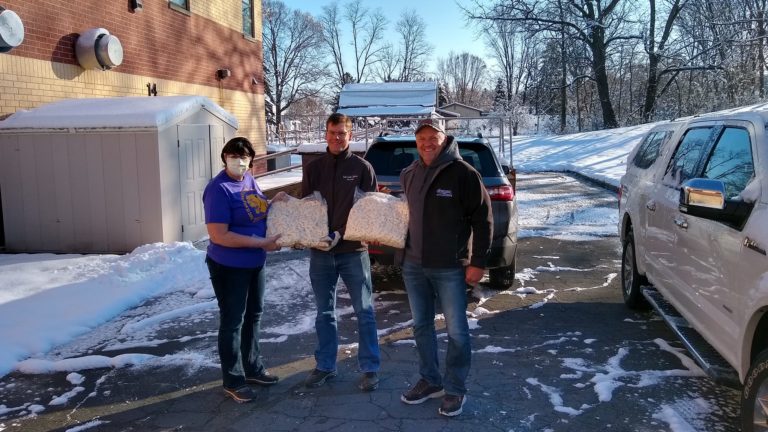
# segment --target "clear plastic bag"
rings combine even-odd
[[[277,241],[278,246],[285,247],[310,248],[326,245],[319,240],[328,235],[328,227],[327,204],[318,191],[302,199],[291,197],[284,201],[275,201],[271,203],[267,219],[267,237],[282,234]]]
[[[356,193],[355,202],[348,217],[344,239],[378,243],[397,248],[404,248],[407,233],[409,216],[407,204],[403,199],[382,192],[371,192],[363,193],[359,189]]]

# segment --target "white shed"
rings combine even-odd
[[[206,235],[201,197],[208,180],[221,169],[220,151],[227,140],[234,136],[238,126],[236,118],[207,98],[194,96],[168,96],[164,97],[134,97],[62,100],[27,111],[19,111],[0,123],[0,218],[3,223],[6,250],[17,252],[128,252],[140,245],[154,242],[193,241]]]

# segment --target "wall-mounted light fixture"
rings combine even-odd
[[[143,0],[129,0],[130,5],[131,9],[135,12],[141,12],[143,9]]]
[[[22,42],[24,38],[24,27],[20,17],[13,11],[0,7],[0,53],[8,52],[14,48],[18,47]]]
[[[119,66],[123,60],[123,48],[118,38],[110,34],[106,29],[100,28],[94,28],[81,33],[76,42],[75,47],[76,56],[79,63],[84,69],[96,69],[107,70]]]
[[[221,68],[216,71],[216,77],[218,80],[222,80],[231,76],[231,70],[226,68]]]

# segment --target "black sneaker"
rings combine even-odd
[[[420,404],[431,398],[436,398],[441,397],[445,394],[442,386],[436,386],[429,384],[426,380],[422,378],[409,390],[401,395],[401,401],[407,404]]]
[[[364,372],[359,382],[359,387],[361,391],[368,392],[373,391],[377,389],[379,384],[379,380],[377,372]]]
[[[230,397],[239,403],[245,403],[253,401],[257,396],[255,392],[251,388],[246,385],[233,389],[224,387],[224,391],[226,395]]]
[[[248,377],[246,377],[246,383],[251,384],[255,384],[263,386],[271,386],[279,382],[279,377],[270,374],[267,370],[263,370],[260,374]]]
[[[328,371],[322,371],[318,369],[314,369],[305,380],[304,384],[306,387],[313,388],[322,386],[327,380],[335,378],[337,375],[337,371],[326,372]]]
[[[443,399],[440,407],[438,411],[439,414],[450,417],[456,416],[462,413],[463,406],[466,401],[466,397],[463,395],[454,395],[446,394]]]

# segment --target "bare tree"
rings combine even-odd
[[[565,0],[492,0],[491,5],[482,0],[474,0],[475,8],[464,10],[469,18],[483,20],[498,20],[525,23],[531,31],[543,31],[552,32],[567,31],[568,38],[581,41],[589,47],[592,61],[592,71],[599,95],[605,127],[617,127],[618,124],[611,100],[607,65],[608,47],[617,40],[640,37],[626,31],[626,25],[629,21],[627,9],[620,0],[595,0],[587,1]]]
[[[397,80],[406,82],[409,81],[422,80],[426,75],[426,64],[427,58],[431,52],[432,48],[427,41],[426,36],[426,25],[423,19],[413,10],[405,10],[401,15],[396,25],[397,32],[400,38],[400,44],[401,52],[400,63],[401,69]]]
[[[685,5],[686,0],[672,0],[664,25],[660,39],[656,41],[656,21],[657,15],[656,0],[648,0],[649,6],[649,20],[647,37],[645,40],[645,47],[648,57],[648,76],[644,103],[642,113],[642,117],[644,121],[650,121],[655,106],[659,82],[662,74],[668,71],[659,71],[659,66],[665,51],[667,42],[672,34],[674,23]]]
[[[486,83],[486,79],[487,67],[484,61],[478,56],[465,52],[458,54],[450,52],[448,58],[438,60],[438,80],[446,84],[450,101],[470,105],[476,105],[481,103],[483,96],[483,88]]]
[[[765,98],[765,75],[766,63],[765,52],[766,26],[766,16],[768,13],[768,0],[744,0],[747,9],[749,13],[749,19],[754,22],[755,39],[754,40],[756,55],[756,88],[760,98]]]
[[[369,68],[376,63],[379,55],[383,48],[382,42],[387,23],[386,17],[379,9],[371,10],[363,6],[361,0],[355,0],[344,5],[345,10],[341,12],[337,1],[325,6],[321,17],[323,41],[327,50],[333,59],[333,72],[338,86],[343,85],[345,74],[353,75],[354,82],[360,82],[366,79]],[[342,48],[347,45],[351,47],[355,64],[352,70],[347,69],[344,64],[344,55],[346,51]],[[348,26],[350,37],[345,43],[342,28]]]
[[[376,79],[382,82],[386,82],[399,81],[398,72],[400,69],[400,59],[401,57],[399,51],[396,51],[392,44],[386,44],[380,52],[378,60],[374,67],[374,75]]]
[[[319,53],[322,41],[320,24],[310,15],[299,11],[292,11],[283,2],[276,0],[266,0],[263,5],[264,22],[262,39],[263,43],[265,78],[265,90],[267,101],[271,106],[278,135],[283,113],[299,100],[319,94],[322,89],[321,81],[326,77],[327,66]]]
[[[539,41],[537,34],[527,33],[514,22],[506,21],[484,21],[481,30],[486,44],[495,59],[504,82],[507,99],[507,106],[513,106],[509,103],[514,99],[525,103],[526,99],[525,91],[530,79],[529,66]]]

